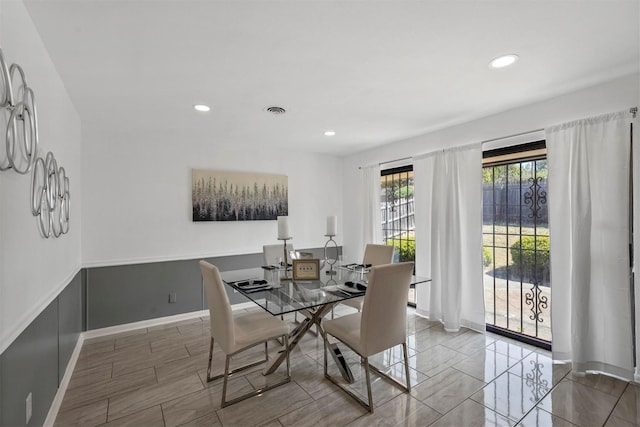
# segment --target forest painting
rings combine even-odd
[[[278,175],[192,169],[192,221],[235,221],[274,220],[279,216],[288,216],[288,179],[286,175]]]

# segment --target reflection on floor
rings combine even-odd
[[[455,333],[445,333],[440,324],[419,317],[410,308],[407,327],[412,386],[410,395],[372,374],[375,413],[370,414],[322,376],[323,345],[320,338],[309,333],[292,354],[292,382],[224,409],[220,409],[221,380],[207,384],[205,380],[209,341],[209,319],[196,319],[92,339],[85,342],[56,421],[59,426],[206,426],[350,426],[393,425],[442,426],[519,425],[523,426],[580,425],[640,425],[640,386],[601,375],[578,376],[573,374],[568,365],[554,365],[547,352],[497,336],[465,330]],[[232,378],[229,384],[230,397],[274,379],[262,375],[259,367]],[[371,361],[404,380],[400,348],[376,355]],[[359,359],[355,354],[344,351],[357,379],[351,389],[366,394]],[[214,366],[221,371],[224,358],[219,349],[214,352]],[[263,347],[259,346],[237,363],[259,356]],[[339,307],[336,314],[350,312],[351,308]],[[330,360],[330,369],[337,375],[337,370]],[[283,368],[273,376],[283,375]]]

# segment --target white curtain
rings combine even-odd
[[[360,250],[363,251],[366,244],[371,243],[377,244],[382,243],[382,234],[380,196],[380,166],[376,164],[371,166],[362,167],[361,184],[363,201],[362,222],[362,236],[363,240]],[[360,259],[364,255],[361,252]]]
[[[462,325],[484,332],[484,295],[482,273],[482,152],[480,143],[469,146],[436,152],[414,158],[414,189],[416,208],[416,246],[417,274],[432,278],[429,292],[428,307],[424,307],[424,301],[418,301],[418,310],[433,319],[442,321],[446,331],[457,331]]]
[[[548,161],[550,249],[552,295],[551,314],[553,359],[571,360],[575,371],[595,370],[633,379],[633,358],[629,255],[629,208],[630,116],[626,111],[559,125],[546,130],[547,157]]]

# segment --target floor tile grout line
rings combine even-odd
[[[110,396],[107,400],[107,409],[105,419],[107,420],[104,422],[108,423],[109,421],[109,411],[111,402],[111,398]]]
[[[551,392],[551,388],[538,400],[536,402],[532,408],[520,417],[520,419],[516,420],[494,408],[490,408],[484,404],[472,399],[472,396],[479,391],[485,388],[495,381],[500,377],[509,371],[510,368],[493,378],[490,382],[484,382],[484,380],[479,379],[478,380],[483,382],[484,386],[474,392],[455,407],[462,405],[465,401],[470,400],[481,405],[489,410],[498,414],[511,421],[515,421],[517,426],[518,422],[519,423]],[[478,379],[462,371],[452,366],[450,367],[457,371],[470,376],[473,378]],[[524,380],[524,378],[512,373],[514,375]],[[454,410],[456,408],[452,408],[448,413]]]
[[[533,407],[525,414],[517,420],[499,411],[495,408],[491,408],[487,406],[484,404],[472,399],[470,397],[466,400],[471,400],[476,403],[497,414],[505,418],[510,421],[514,421],[517,426],[524,418],[535,406]]]
[[[621,394],[618,397],[609,414],[605,420],[603,424],[603,426],[606,425],[612,415],[627,389],[630,387],[630,383],[627,383]]]
[[[424,404],[438,413],[442,415],[430,424],[428,425],[432,425],[439,421],[439,420],[447,415],[463,404],[468,400],[471,400],[470,397],[465,398],[463,401],[456,405],[445,413],[440,413],[442,412],[438,411],[425,403],[426,402],[419,400],[416,396],[416,400],[417,400]],[[479,404],[483,406],[489,410],[494,412],[496,412],[491,409],[483,405],[478,402],[472,401]]]
[[[274,420],[278,422],[282,427],[283,425],[278,418],[283,417],[291,413],[300,409],[301,408],[295,408],[283,414],[279,414],[279,415],[261,424],[263,425],[268,424]],[[312,401],[303,406],[303,407],[315,402],[317,402],[304,388],[297,383],[292,378],[292,382],[304,392],[310,400]],[[217,412],[216,410],[216,415],[218,415]],[[250,383],[251,385],[250,381],[246,380]]]
[[[164,412],[164,409],[162,404],[159,404],[159,405],[162,415],[164,427],[166,427],[167,424],[166,419]]]
[[[569,371],[557,380],[558,381],[550,387],[546,393],[538,400],[536,402],[534,406],[518,420],[518,423],[522,421],[527,416],[537,408],[544,411],[544,409],[539,407],[540,403],[548,396],[550,396],[554,389],[556,389],[564,379],[567,379],[567,377],[571,371]],[[553,416],[559,417],[564,420],[564,419],[564,418],[549,412]],[[565,420],[566,421],[572,424],[569,420]],[[523,360],[530,355],[527,355]],[[513,374],[517,376],[519,375]],[[553,382],[553,377],[552,380]],[[540,383],[535,383],[538,384]],[[544,384],[539,384],[542,385]]]

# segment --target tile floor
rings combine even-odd
[[[205,380],[209,341],[208,318],[196,319],[87,340],[84,344],[56,420],[56,426],[301,426],[479,426],[483,425],[556,426],[617,426],[640,425],[640,385],[600,375],[579,376],[572,373],[568,365],[553,365],[547,352],[494,335],[484,335],[468,330],[447,334],[439,324],[419,317],[410,309],[407,328],[413,390],[408,395],[372,373],[375,413],[370,414],[322,376],[323,345],[320,338],[307,334],[291,356],[293,378],[290,383],[226,408],[220,409],[221,380],[207,384]],[[229,384],[230,397],[273,380],[263,376],[258,367],[233,378]],[[402,354],[399,348],[376,355],[371,361],[403,380]],[[344,351],[357,379],[351,388],[360,393],[366,392],[358,357],[354,353]],[[214,352],[214,369],[222,370],[224,357],[219,349]],[[243,363],[262,354],[259,346],[237,362]],[[329,364],[332,374],[338,373],[331,359]],[[283,367],[272,376],[285,375]],[[337,313],[351,311],[345,307],[337,309]]]

